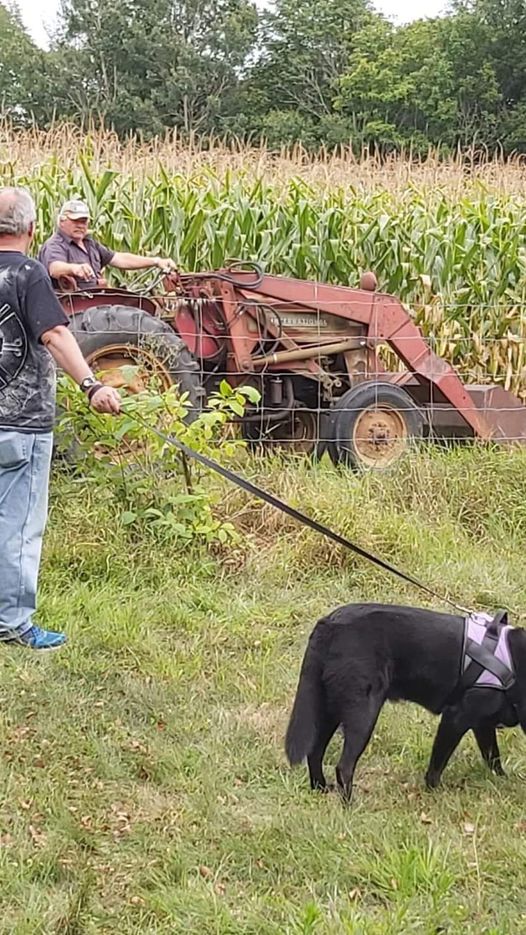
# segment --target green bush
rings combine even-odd
[[[253,387],[240,387],[232,390],[226,381],[222,382],[218,391],[209,397],[206,409],[190,422],[187,394],[179,395],[175,386],[164,392],[148,392],[122,396],[122,413],[117,417],[99,414],[87,407],[85,399],[74,389],[71,381],[66,376],[59,378],[58,403],[62,414],[59,421],[57,449],[74,471],[81,472],[86,483],[101,486],[115,509],[120,522],[135,536],[153,535],[161,541],[204,544],[233,542],[237,536],[233,525],[216,517],[214,511],[215,497],[188,459],[166,440],[168,435],[174,436],[196,451],[225,459],[230,459],[245,442],[228,432],[228,423],[232,416],[242,417],[247,400],[258,402],[259,394]],[[122,368],[128,385],[133,378],[136,367]]]

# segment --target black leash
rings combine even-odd
[[[262,500],[306,526],[321,534],[384,570],[411,584],[428,595],[450,606],[464,615],[470,611],[434,590],[417,579],[371,553],[317,521],[310,517],[213,460],[187,446],[174,436],[170,436],[150,425],[138,415],[127,412],[126,416],[133,419],[155,434],[163,441],[179,450],[183,456],[191,458],[225,478],[250,494]]]

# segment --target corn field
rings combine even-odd
[[[526,361],[524,356],[526,285],[526,169],[521,161],[505,165],[496,160],[454,160],[447,164],[431,159],[418,164],[398,158],[382,164],[371,158],[359,162],[348,154],[326,155],[314,160],[299,152],[275,155],[258,150],[227,150],[219,146],[182,149],[174,138],[144,146],[120,143],[110,134],[86,135],[64,128],[46,136],[34,130],[18,135],[0,126],[0,181],[4,184],[24,184],[32,191],[38,206],[38,243],[52,232],[59,203],[77,194],[91,205],[94,235],[116,249],[170,255],[185,271],[217,268],[233,257],[259,261],[270,272],[336,283],[357,284],[361,271],[375,270],[381,290],[397,294],[410,308],[437,352],[455,365],[466,381],[497,381],[526,398]]]

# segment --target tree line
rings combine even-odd
[[[369,0],[277,0],[271,10],[260,11],[251,0],[121,0],[115,5],[102,0],[64,0],[49,50],[38,49],[24,27],[17,8],[0,2],[0,110],[13,124],[47,126],[58,120],[104,123],[123,135],[132,133],[147,138],[175,128],[183,135],[216,136],[255,143],[264,140],[271,149],[298,142],[310,149],[351,144],[358,152],[371,146],[384,152],[411,148],[414,153],[425,153],[430,146],[448,151],[475,146],[509,153],[526,151],[526,0],[454,0],[447,15],[396,26],[374,9]]]

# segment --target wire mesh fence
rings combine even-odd
[[[228,431],[244,437],[252,451],[321,456],[326,453],[336,463],[375,467],[388,465],[416,442],[461,443],[476,439],[510,444],[526,442],[526,362],[524,358],[525,306],[501,307],[501,314],[511,322],[506,334],[490,332],[481,309],[465,305],[461,334],[440,325],[422,327],[418,314],[388,294],[248,273],[184,275],[173,291],[151,295],[108,290],[73,294],[61,298],[73,317],[76,336],[95,367],[115,386],[124,383],[123,368],[134,367],[134,379],[127,378],[131,392],[143,388],[154,374],[164,387],[178,383],[196,409],[206,408],[208,396],[226,380],[231,386],[249,385],[257,390],[261,399],[230,419]],[[449,321],[454,308],[443,305],[443,311]],[[106,315],[100,328],[102,308]]]

